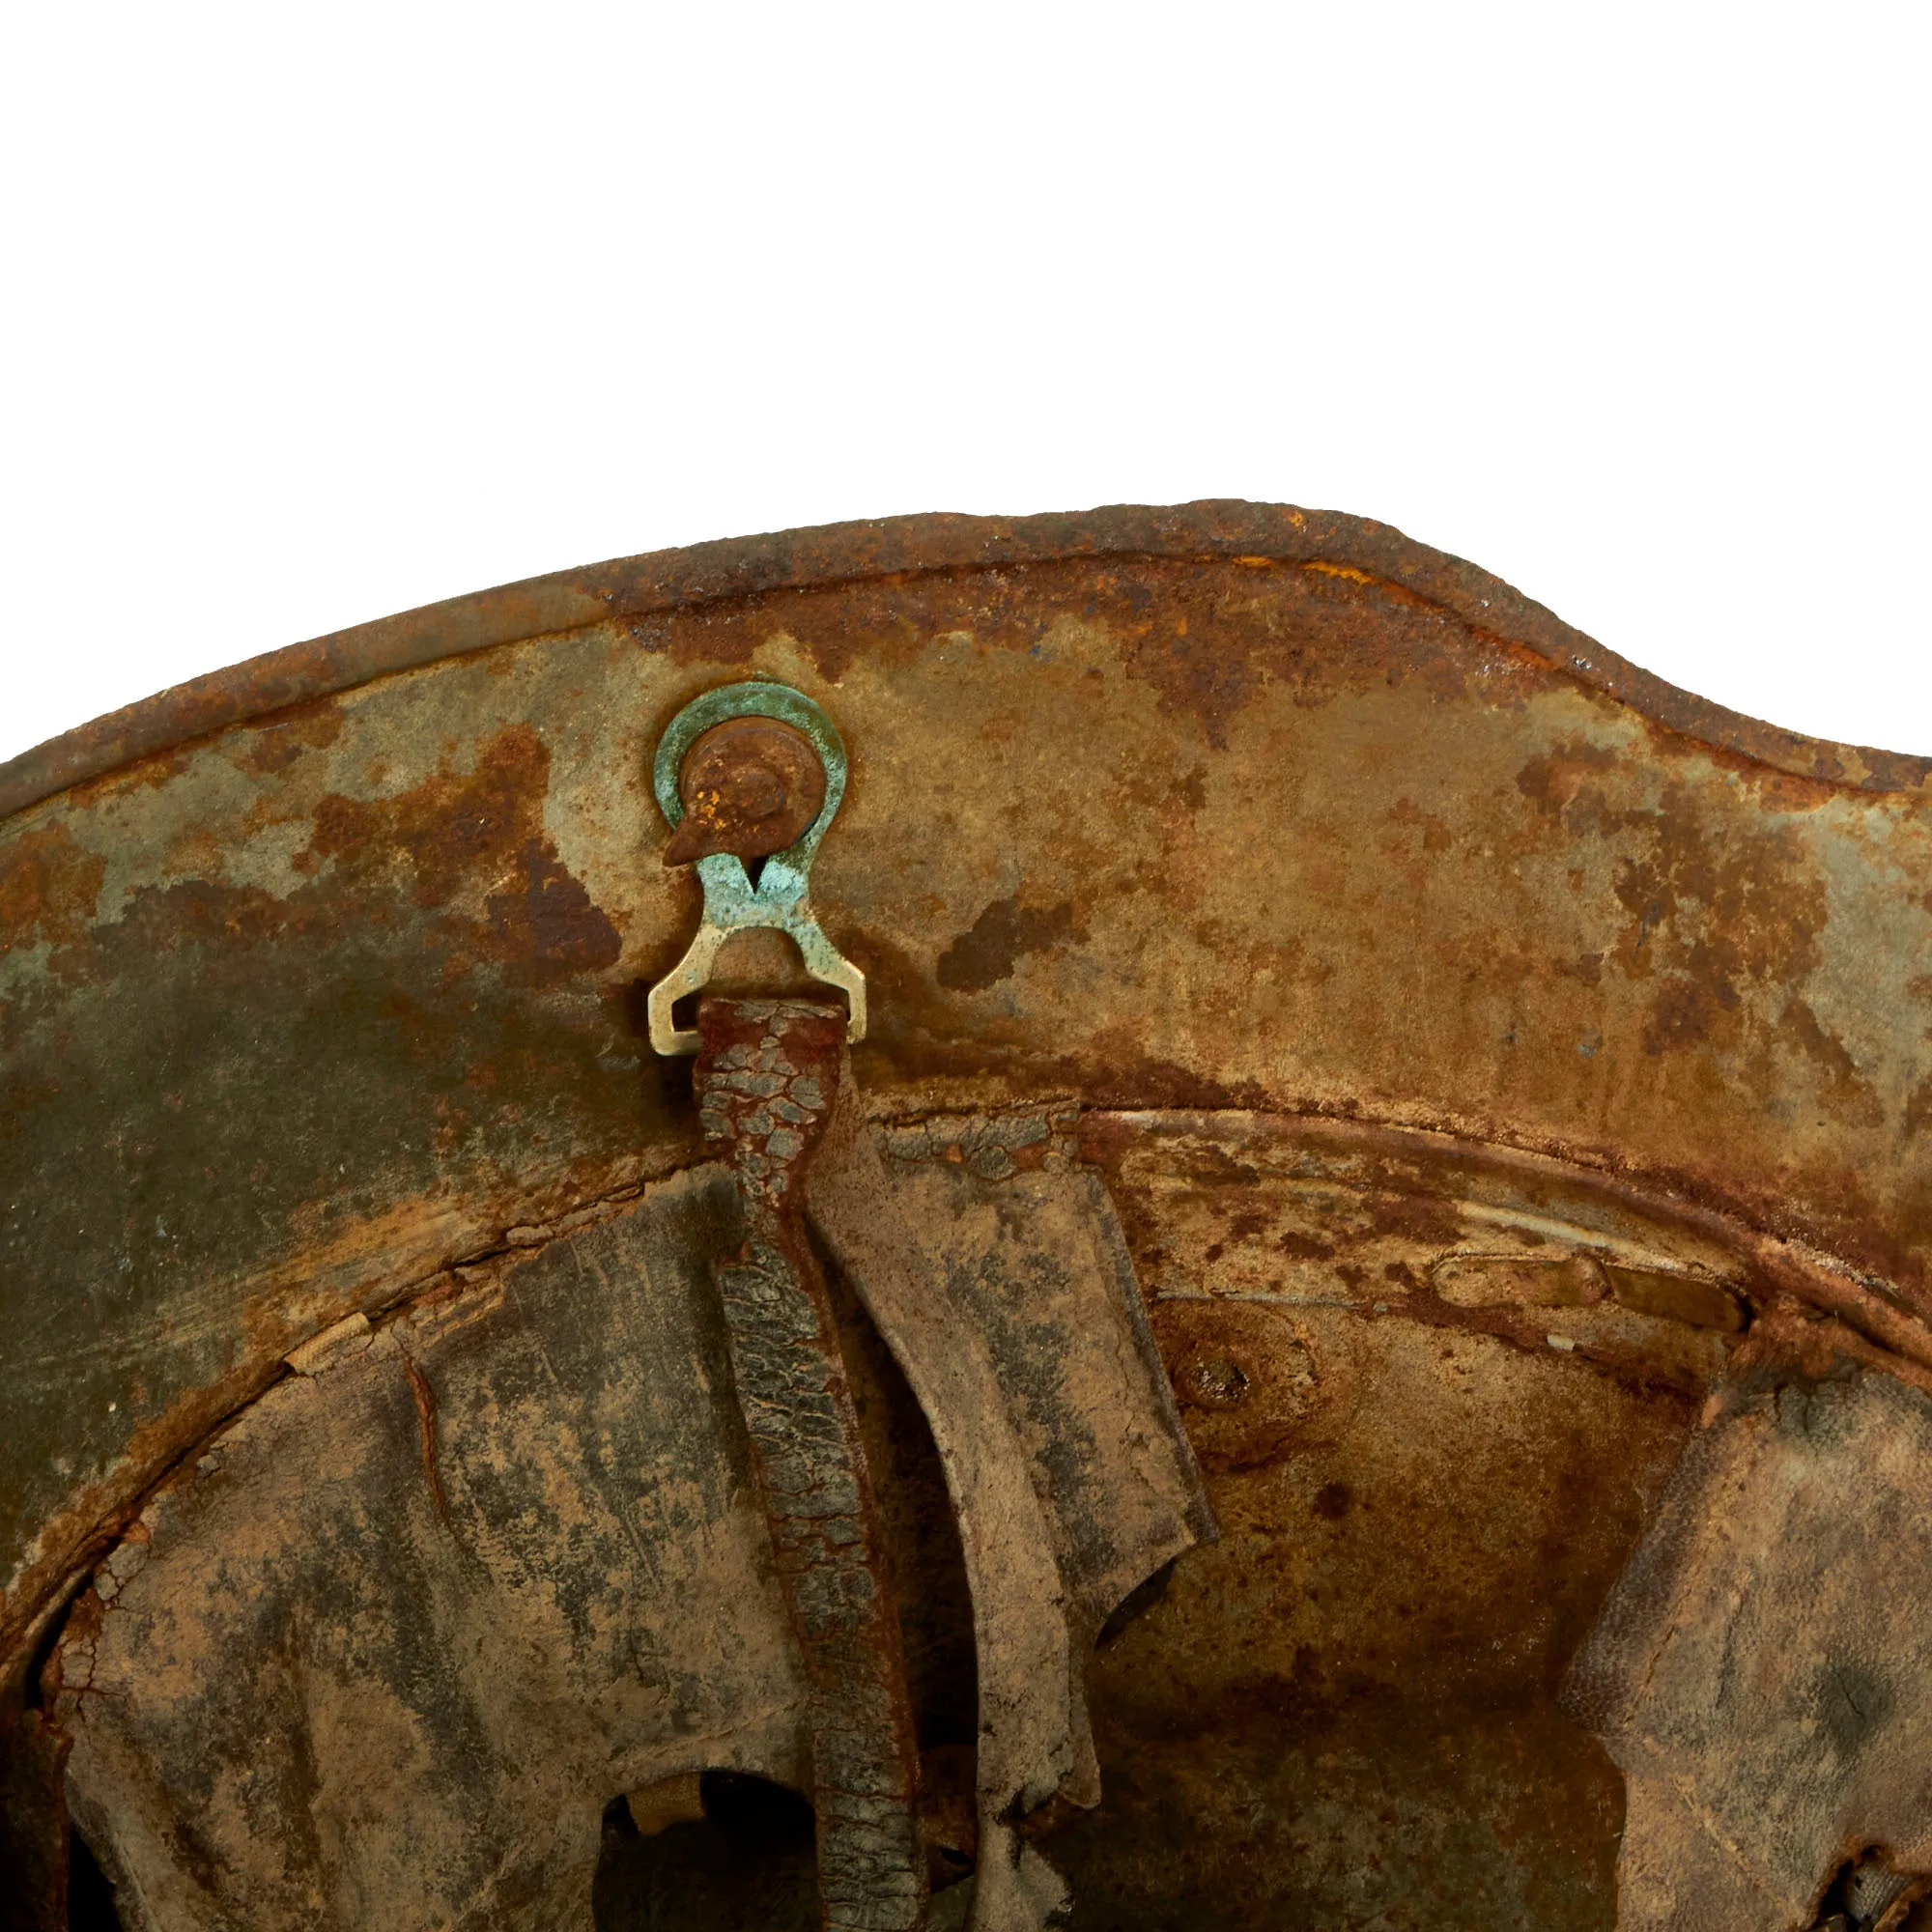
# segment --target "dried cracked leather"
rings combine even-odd
[[[1039,1188],[1065,1149],[1103,1181],[1223,1537],[1186,1551],[1164,1597],[1088,1662],[1085,1710],[1057,1673],[1118,1575],[1055,1528],[1091,1449],[1005,1373],[1029,1338],[987,1341],[1040,1520],[1010,1559],[1065,1618],[1002,1636],[1037,1668],[978,1797],[997,1847],[1003,1793],[1086,1795],[1084,1716],[1105,1795],[1014,1834],[1065,1877],[1078,1932],[1136,1922],[1521,1925],[1565,1932],[1727,1904],[1719,1819],[1788,1929],[1910,1911],[1919,1828],[1889,1778],[1914,1761],[1916,1636],[1886,1608],[1914,1548],[1919,1462],[1884,1455],[1932,1369],[1932,763],[1777,731],[1660,684],[1486,574],[1369,523],[1280,506],[1220,503],[1059,518],[895,520],[622,560],[411,612],[216,674],[0,767],[0,1923],[60,1928],[68,1784],[102,1856],[149,1832],[154,1870],[227,1882],[185,1819],[252,1805],[295,1850],[347,1831],[381,1866],[384,1778],[452,1888],[482,1888],[505,1930],[560,1911],[539,1871],[579,1887],[600,1804],[677,1758],[677,1722],[722,1737],[747,1699],[742,1761],[807,1777],[779,1597],[745,1583],[763,1534],[691,1270],[733,1237],[703,1179],[689,1085],[657,1065],[643,996],[687,948],[697,894],[663,867],[650,754],[683,706],[735,680],[774,679],[824,701],[851,748],[851,789],[814,882],[824,939],[872,988],[872,1027],[852,1057],[912,1254],[972,1296],[946,1215]],[[358,1787],[316,1777],[274,1722],[222,1772],[186,1719],[126,1767],[138,1802],[109,1802],[97,1747],[148,1708],[272,1704],[304,1736],[303,1629],[367,1694]],[[1002,1494],[962,1428],[887,1525],[946,1587],[903,1594],[915,1626],[971,1595],[949,1496]],[[414,1696],[550,1795],[498,1811],[413,1783]],[[1763,1693],[1700,1707],[1690,1649],[1622,1616],[1673,1592],[1759,1652]],[[1565,1706],[1565,1675],[1608,1608],[1593,1658],[1659,1658],[1652,1697]],[[658,1409],[590,1318],[605,1299],[696,1378]],[[222,1523],[220,1439],[257,1527],[218,1575],[196,1567],[192,1512]],[[1808,1389],[1855,1417],[1862,1463],[1765,1433]],[[445,1575],[325,1587],[330,1553],[365,1520],[377,1548]],[[207,1681],[140,1677],[115,1715],[116,1647],[138,1641],[203,1659]],[[616,1598],[655,1588],[690,1613],[640,1653],[617,1642]],[[1828,1709],[1785,1662],[1826,1655],[1840,1623],[1857,1667]],[[1707,1511],[1688,1571],[1653,1561],[1680,1490]],[[668,1471],[661,1544],[625,1533],[648,1456]],[[852,1343],[868,1274],[862,1226],[830,1272]],[[167,1575],[219,1641],[132,1614]],[[338,1409],[367,1492],[322,1481]],[[562,1673],[555,1712],[520,1705],[525,1671]],[[973,1634],[947,1625],[944,1665],[964,1696]],[[42,1703],[37,1673],[57,1642],[64,1692]],[[883,1310],[904,1261],[869,1272]],[[1711,1610],[1723,1577],[1748,1614]]]
[[[1932,1395],[1882,1374],[1858,1369],[1811,1384],[1800,1378],[1721,1400],[1675,1470],[1651,1528],[1632,1559],[1573,1671],[1568,1697],[1579,1717],[1600,1732],[1624,1774],[1629,1806],[1618,1864],[1618,1932],[1752,1932],[1812,1925],[1827,1879],[1872,1845],[1901,1873],[1932,1874]]]
[[[604,1802],[684,1772],[733,1768],[806,1786],[799,1673],[752,1486],[710,1265],[734,1225],[730,1187],[716,1168],[648,1186],[637,1203],[480,1275],[446,1299],[339,1342],[335,1354],[272,1389],[146,1509],[77,1608],[56,1655],[54,1708],[74,1740],[67,1776],[76,1817],[112,1874],[129,1929],[586,1925]],[[954,1490],[980,1636],[981,1850],[972,1923],[982,1932],[1039,1926],[1064,1889],[1006,1821],[1056,1795],[1096,1801],[1081,1665],[1104,1618],[1148,1576],[1212,1530],[1106,1190],[1038,1118],[892,1131],[866,1124],[848,1094],[837,1140],[813,1171],[810,1214],[918,1393]],[[920,1158],[921,1136],[1001,1158]],[[1021,1173],[1001,1151],[1014,1143],[1048,1156]],[[293,1803],[313,1829],[285,1832]]]

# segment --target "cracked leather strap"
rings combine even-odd
[[[1015,1826],[1057,1796],[1080,1807],[1098,1804],[1100,1783],[1088,1720],[1083,1666],[1102,1623],[1128,1594],[1170,1560],[1216,1532],[1161,1369],[1146,1334],[1133,1269],[1104,1187],[1077,1166],[1013,1177],[982,1193],[963,1163],[886,1158],[886,1139],[867,1120],[847,1068],[844,1093],[805,1183],[809,1218],[894,1353],[925,1416],[947,1476],[971,1589],[979,1684],[978,1843],[972,1932],[1035,1932],[1068,1902],[1065,1884]],[[938,1139],[972,1138],[972,1123],[932,1122]]]
[[[1014,1823],[1064,1791],[1076,1804],[1094,1805],[1100,1794],[1067,1599],[1048,1521],[982,1333],[951,1303],[942,1276],[897,1203],[847,1076],[847,1093],[808,1188],[812,1221],[895,1354],[927,1420],[947,1474],[972,1592],[979,1685],[978,1844],[972,1932],[1034,1932],[1066,1902],[1065,1889],[1046,1861],[1016,1836]]]
[[[896,1611],[884,1567],[876,1511],[829,1299],[800,1216],[802,1179],[839,1091],[845,1022],[838,1009],[806,1002],[706,999],[699,1004],[700,1047],[694,1077],[704,1135],[731,1163],[743,1217],[744,1246],[716,1268],[738,1400],[745,1420],[783,1596],[804,1664],[823,1925],[827,1932],[914,1932],[925,1921],[926,1881],[917,1821],[918,1762]]]

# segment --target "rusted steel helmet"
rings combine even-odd
[[[1926,1925],[1932,1879],[1932,828],[1927,761],[1825,744],[1747,721],[1659,683],[1481,572],[1367,522],[1280,507],[1213,503],[1009,521],[923,517],[720,544],[557,574],[285,650],[131,707],[0,768],[0,1923],[212,1929],[649,1926],[1783,1928]]]

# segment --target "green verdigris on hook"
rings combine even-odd
[[[733,932],[764,926],[791,937],[812,978],[845,991],[849,1001],[848,1041],[863,1039],[867,1023],[864,974],[831,946],[809,904],[810,863],[842,799],[848,772],[843,740],[823,709],[802,692],[772,681],[747,681],[705,692],[677,714],[659,742],[653,767],[654,794],[675,834],[692,810],[708,805],[751,831],[737,851],[699,839],[692,851],[703,895],[701,923],[680,962],[649,991],[647,1009],[651,1044],[662,1056],[691,1055],[698,1049],[698,1033],[677,1028],[672,1013],[677,1002],[706,984],[724,941]],[[823,778],[822,799],[810,820],[781,850],[768,850],[755,837],[756,822],[788,824],[787,774],[771,766],[783,765],[791,734],[803,740],[793,758],[815,756]],[[749,766],[742,755],[716,780],[695,770],[707,745],[720,745],[720,727],[740,720],[766,720],[784,729],[777,743],[754,748]],[[764,859],[754,882],[745,861],[751,852]],[[815,797],[817,785],[800,786],[794,770],[791,790]],[[674,838],[667,863],[680,863],[684,856]]]

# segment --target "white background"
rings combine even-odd
[[[1236,495],[1369,514],[1495,571],[1620,652],[1680,684],[1782,724],[1890,749],[1932,753],[1932,641],[1927,620],[1929,8],[1695,5],[805,5],[16,4],[1,29],[0,756],[191,674],[392,611],[568,564],[764,528],[936,508],[1007,513]]]

